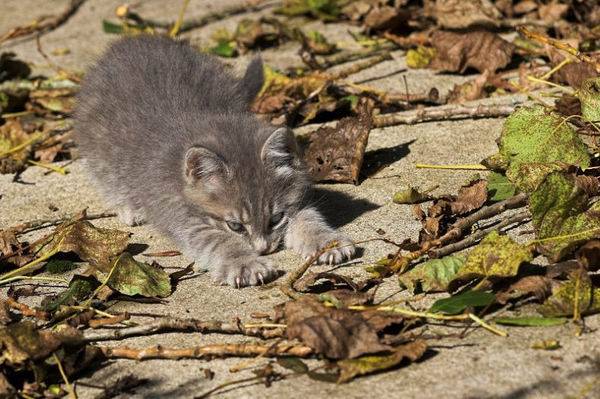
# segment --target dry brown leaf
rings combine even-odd
[[[358,184],[360,171],[362,166],[364,154],[372,124],[369,103],[363,102],[359,107],[359,116],[344,118],[337,123],[335,127],[322,127],[310,135],[310,142],[304,154],[304,159],[311,175],[315,181],[329,181]]]
[[[487,31],[480,30],[467,33],[458,33],[443,31],[437,31],[432,34],[431,39],[432,44],[438,52],[428,67],[438,70],[463,73],[469,67],[474,68],[480,72],[489,71],[493,73],[497,70],[504,67],[510,63],[514,49],[514,45],[506,41],[496,34]]]
[[[538,11],[540,17],[543,21],[550,22],[554,22],[558,21],[563,18],[566,14],[569,8],[569,4],[563,4],[553,1],[548,4],[540,4]]]
[[[514,5],[513,10],[514,14],[516,15],[520,15],[529,13],[534,11],[537,10],[538,6],[537,2],[536,2],[532,0],[523,0],[525,1],[521,1]]]
[[[541,301],[551,294],[552,280],[545,276],[526,276],[515,282],[505,289],[497,293],[496,296],[497,301],[501,304],[506,304],[509,300],[523,297],[527,295],[534,295],[537,299]]]
[[[313,349],[317,353],[322,354],[331,359],[341,359],[354,358],[366,354],[375,353],[391,349],[391,347],[380,342],[376,331],[365,319],[361,313],[343,309],[327,308],[313,297],[304,296],[299,299],[285,304],[284,311],[287,327],[286,331],[288,339],[297,339]]]
[[[455,85],[449,94],[447,102],[450,103],[462,103],[482,98],[484,95],[484,89],[489,77],[489,71],[485,71],[474,79],[464,83]]]
[[[451,29],[462,29],[474,26],[498,26],[498,20],[503,16],[494,5],[488,0],[436,0],[433,10],[433,16],[440,27]]]
[[[450,208],[452,213],[460,215],[464,214],[481,207],[487,200],[487,180],[479,179],[467,186],[464,186],[460,189],[456,200],[450,203]]]
[[[555,108],[557,112],[565,116],[581,115],[581,104],[580,100],[576,97],[565,93],[555,102]]]
[[[383,6],[381,7],[372,8],[366,16],[364,20],[364,24],[367,29],[376,31],[383,30],[395,30],[402,26],[409,17],[411,15],[404,10],[389,6]]]
[[[595,271],[600,269],[600,240],[593,240],[588,242],[579,249],[576,253],[576,257],[580,265],[584,267],[589,271]]]
[[[299,291],[303,292],[309,290],[311,286],[315,284],[319,280],[327,280],[335,284],[342,284],[346,285],[356,291],[357,286],[350,277],[340,275],[335,273],[329,272],[310,272],[305,275],[301,278],[294,284],[294,288]]]

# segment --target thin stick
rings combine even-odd
[[[7,297],[5,301],[10,308],[18,310],[24,316],[33,317],[42,320],[48,320],[50,315],[46,312],[31,308],[27,305],[19,302],[13,298]]]
[[[488,170],[488,168],[483,165],[479,164],[467,164],[445,165],[421,164],[415,164],[415,167],[419,169],[432,169],[455,170]]]
[[[22,276],[33,272],[38,270],[44,266],[43,262],[59,252],[60,245],[62,244],[63,238],[56,247],[56,249],[52,250],[36,259],[21,267],[6,273],[0,276],[0,285],[4,285],[14,277],[18,276]]]
[[[189,0],[183,0],[183,4],[181,10],[180,10],[178,18],[169,33],[170,38],[175,38],[178,34],[180,30],[182,24],[186,9],[187,9],[189,2]]]
[[[0,158],[4,157],[13,153],[18,152],[24,149],[29,146],[34,144],[43,139],[44,135],[43,135],[39,133],[35,133],[37,134],[33,134],[31,138],[30,138],[24,142],[3,152],[0,152]]]
[[[19,233],[17,234],[24,234],[33,231],[50,227],[59,225],[65,222],[72,220],[72,216],[70,217],[64,217],[56,219],[41,219],[23,223],[18,225],[11,228]],[[102,212],[104,213],[93,214],[89,214],[78,220],[93,220],[105,218],[115,217],[117,213],[109,212]]]
[[[140,349],[133,348],[125,346],[121,347],[109,347],[99,346],[99,348],[107,359],[117,359],[117,358],[138,360],[157,359],[181,359],[185,358],[196,359],[201,359],[219,357],[251,357],[255,356],[276,357],[284,356],[307,357],[313,354],[313,350],[308,346],[285,343],[278,343],[274,345],[256,344],[216,344],[184,348],[172,348],[164,347],[159,345]]]
[[[493,230],[500,230],[508,226],[516,223],[520,223],[530,218],[530,215],[528,211],[524,211],[515,214],[497,224],[487,228],[478,230],[463,240],[447,245],[437,249],[433,249],[428,252],[428,255],[433,258],[439,258],[467,248],[477,243]]]
[[[68,174],[68,170],[62,167],[52,165],[31,160],[27,160],[27,162],[33,165],[44,168],[62,175],[66,175]]]
[[[225,8],[219,11],[215,11],[202,16],[198,18],[182,22],[179,33],[185,32],[202,27],[211,23],[233,16],[240,14],[259,11],[265,8],[274,6],[281,3],[277,2],[273,2],[265,5],[263,0],[257,0],[259,1],[247,2],[233,5]]]
[[[502,330],[496,328],[490,325],[483,320],[472,313],[468,313],[469,318],[476,322],[478,324],[482,327],[498,335],[503,337],[507,337],[508,333]]]
[[[14,28],[1,35],[0,36],[0,44],[8,40],[26,36],[37,33],[40,34],[46,33],[58,27],[66,22],[79,8],[86,0],[71,0],[65,11],[58,15],[50,17],[43,17],[27,25]]]
[[[426,122],[475,118],[496,118],[509,116],[515,111],[517,104],[482,105],[470,106],[452,105],[428,107],[413,111],[408,111],[391,114],[378,115],[373,117],[373,127],[379,128],[405,124],[414,124]]]
[[[600,72],[600,63],[596,62],[593,58],[581,52],[567,43],[549,37],[543,34],[531,31],[524,27],[517,28],[519,33],[530,39],[542,44],[546,44],[566,52],[571,55],[577,58],[581,61],[588,63],[594,66],[597,72]]]
[[[69,381],[63,368],[61,362],[59,358],[55,352],[53,352],[53,359],[54,359],[56,363],[62,378],[66,386],[69,393],[69,397],[72,399],[77,399],[77,395],[75,390],[73,386]]]
[[[216,333],[225,334],[237,334],[262,338],[264,339],[281,337],[285,336],[280,324],[266,326],[262,325],[237,323],[238,322],[205,321],[190,319],[173,318],[172,317],[160,319],[151,323],[128,328],[119,329],[96,332],[97,331],[85,331],[83,340],[86,342],[94,342],[114,340],[120,340],[131,337],[138,336],[145,336],[169,332],[198,332],[204,334]]]

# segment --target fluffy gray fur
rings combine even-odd
[[[328,226],[316,209],[305,203],[310,182],[297,152],[295,139],[289,129],[272,127],[258,120],[249,110],[249,105],[263,84],[262,61],[258,58],[252,62],[240,81],[226,73],[224,65],[209,56],[200,54],[186,44],[159,37],[143,36],[123,39],[115,43],[85,77],[78,99],[76,118],[77,139],[89,173],[108,204],[116,208],[122,221],[130,225],[147,221],[175,240],[186,254],[208,269],[216,281],[238,287],[263,283],[278,277],[277,269],[265,255],[278,249],[281,243],[308,258],[333,240],[338,240],[341,246],[322,255],[318,262],[334,264],[353,256],[355,249],[350,240]]]

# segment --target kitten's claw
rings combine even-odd
[[[241,288],[245,286],[258,285],[263,285],[268,282],[275,279],[278,275],[277,271],[270,260],[265,257],[258,257],[254,255],[246,257],[248,258],[237,259],[213,271],[213,278],[218,282],[232,286],[236,288]]]
[[[334,233],[328,233],[326,234],[307,237],[305,242],[293,247],[299,253],[307,260],[319,253],[326,245],[333,241],[338,241],[338,246],[327,251],[320,255],[316,261],[319,264],[327,264],[331,265],[338,264],[350,259],[354,256],[356,249],[354,245],[350,239],[340,234]]]

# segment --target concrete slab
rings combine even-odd
[[[300,377],[274,383],[269,389],[259,385],[248,385],[227,391],[220,397],[316,397],[349,398],[367,397],[524,398],[599,397],[600,317],[586,319],[592,332],[577,338],[571,325],[535,330],[511,328],[509,338],[501,338],[479,330],[464,339],[441,339],[428,358],[408,367],[356,380],[346,385],[333,385]],[[356,240],[372,239],[379,228],[396,240],[417,236],[420,226],[414,219],[410,206],[393,205],[390,198],[398,188],[409,185],[425,188],[438,184],[438,192],[453,192],[474,173],[468,172],[415,169],[414,163],[476,163],[496,150],[495,142],[503,122],[497,119],[439,122],[372,130],[367,151],[367,163],[385,159],[389,165],[358,185],[325,185],[318,188],[327,217]],[[22,176],[22,183],[14,183],[11,176],[0,176],[0,228],[30,220],[70,215],[86,206],[91,213],[107,210],[82,171],[82,164],[77,160],[67,167],[71,173],[63,177],[32,166]],[[194,397],[226,381],[253,376],[249,370],[232,373],[228,369],[242,363],[238,358],[209,361],[188,360],[115,361],[81,381],[91,384],[110,384],[128,372],[151,381],[130,398]],[[278,289],[271,287],[252,287],[241,290],[213,285],[207,275],[202,273],[180,283],[175,293],[162,304],[118,303],[112,310],[223,320],[239,317],[248,320],[252,312],[265,312],[285,299]],[[83,71],[115,37],[101,32],[101,19],[111,18],[120,0],[88,0],[66,24],[41,37],[46,53],[57,48],[69,48],[70,54],[52,58],[60,66]],[[40,3],[34,0],[5,0],[0,7],[0,32],[43,15],[57,13],[67,4],[66,0]],[[129,339],[123,342],[136,348],[160,343],[178,347],[221,342],[238,342],[240,337],[191,334],[166,334]],[[129,228],[112,218],[93,222],[99,226],[108,226],[133,231],[132,242],[148,245],[147,252],[175,249],[172,243],[148,226]],[[405,71],[411,93],[420,93],[434,86],[445,92],[466,78],[423,71]],[[380,242],[363,244],[363,257],[341,269],[350,276],[365,276],[364,266],[380,258],[394,248]],[[33,63],[36,71],[49,73],[46,62],[37,52],[35,41],[28,39],[7,43],[0,51],[14,51],[19,58]],[[174,19],[181,3],[149,0],[139,3],[139,13],[149,18]],[[282,67],[298,63],[297,44],[286,44],[280,49],[263,51],[266,62]],[[354,81],[384,75],[405,67],[402,52],[395,52],[394,59],[351,77]],[[187,16],[196,16],[237,2],[233,0],[219,1],[191,0]],[[190,32],[186,36],[194,43],[204,43],[211,31],[224,26],[231,28],[243,15]],[[345,25],[311,23],[338,41],[351,42]],[[402,73],[368,83],[387,90],[404,91]],[[294,254],[285,251],[273,255],[283,271],[293,270],[302,261]],[[531,350],[532,341],[558,338],[563,348],[552,352]],[[166,267],[185,267],[191,260],[177,257],[156,259]],[[397,281],[389,279],[377,293],[380,298],[398,293]],[[91,398],[100,391],[81,384],[77,390],[81,398]],[[250,57],[229,61],[239,71]],[[215,371],[214,380],[204,378],[203,367]],[[250,366],[265,365],[267,358],[249,361]],[[457,332],[440,326],[431,328],[433,332]],[[48,287],[42,293],[55,292],[60,289]]]

